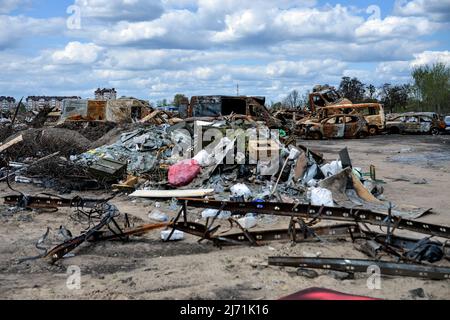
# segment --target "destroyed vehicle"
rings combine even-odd
[[[271,113],[273,117],[281,121],[282,121],[283,124],[288,125],[293,125],[298,121],[304,118],[305,116],[305,112],[301,109],[281,109],[277,110],[271,110]]]
[[[446,125],[446,130],[449,131],[450,131],[450,116],[446,116],[444,120]]]
[[[215,118],[233,115],[239,117],[239,116],[257,121],[264,121],[270,128],[280,128],[282,124],[280,120],[273,118],[265,106],[265,97],[252,97],[240,96],[236,97],[232,96],[195,96],[191,98],[190,104],[181,105],[179,109],[180,117],[184,119],[188,118]]]
[[[316,86],[313,93],[310,93],[309,100],[311,112],[316,113],[316,117],[319,121],[335,114],[361,114],[365,119],[368,122],[370,135],[375,135],[385,130],[386,118],[383,105],[378,103],[368,103],[354,104],[349,100],[343,97],[335,88],[327,86]]]
[[[120,99],[107,101],[101,100],[64,100],[63,107],[61,114],[61,121],[98,121],[120,123],[130,123],[134,120],[140,120],[149,107],[148,102],[136,99]]]
[[[409,113],[400,115],[399,115],[391,120],[387,121],[386,127],[388,132],[392,134],[419,133],[424,133],[428,134],[437,135],[446,129],[445,122],[441,121],[436,118],[431,116],[424,113]]]
[[[319,140],[323,138],[362,138],[368,136],[368,122],[360,115],[351,115],[341,114],[339,115],[334,115],[325,119],[318,123],[314,122],[310,122],[305,124],[302,129],[302,134],[307,138]]]

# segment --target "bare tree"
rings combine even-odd
[[[293,90],[283,101],[283,104],[285,107],[293,109],[298,108],[301,106],[302,98],[297,90]]]

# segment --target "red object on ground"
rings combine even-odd
[[[318,288],[310,288],[305,290],[304,290],[278,300],[285,300],[283,301],[292,300],[335,300],[333,301],[342,300],[362,301],[377,300],[381,300],[379,299],[362,296],[357,296],[326,289]]]
[[[169,184],[176,187],[181,187],[187,185],[194,180],[201,171],[201,167],[196,160],[184,160],[174,165],[169,168],[168,176]]]

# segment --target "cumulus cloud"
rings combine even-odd
[[[436,21],[443,22],[450,22],[450,0],[414,0],[410,1],[402,0],[396,0],[394,11],[395,14],[402,16],[417,16],[428,17]]]
[[[356,35],[360,41],[370,41],[393,38],[414,38],[425,35],[430,34],[438,28],[438,25],[422,17],[403,17],[389,16],[383,20],[375,19],[367,21],[356,29]]]
[[[415,58],[413,62],[412,61],[412,66],[416,67],[416,66],[439,63],[443,63],[450,67],[450,51],[427,51],[417,54],[415,54]]]
[[[52,59],[54,63],[59,64],[91,64],[97,61],[98,56],[102,49],[103,48],[99,47],[92,43],[88,43],[84,44],[79,42],[69,42],[63,50],[57,51],[52,54]]]

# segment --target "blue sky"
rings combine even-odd
[[[33,0],[0,0],[0,95],[20,97],[31,95],[77,95],[89,98],[97,87],[115,87],[121,95],[138,97],[154,101],[173,97],[177,92],[188,95],[235,94],[238,82],[241,94],[266,96],[269,101],[279,101],[293,89],[304,92],[317,84],[338,84],[342,76],[356,76],[366,83],[376,84],[409,82],[411,69],[418,65],[439,62],[450,64],[450,0],[353,1],[349,0],[161,0],[71,0],[55,1]],[[80,14],[80,26],[67,9],[72,4]]]

